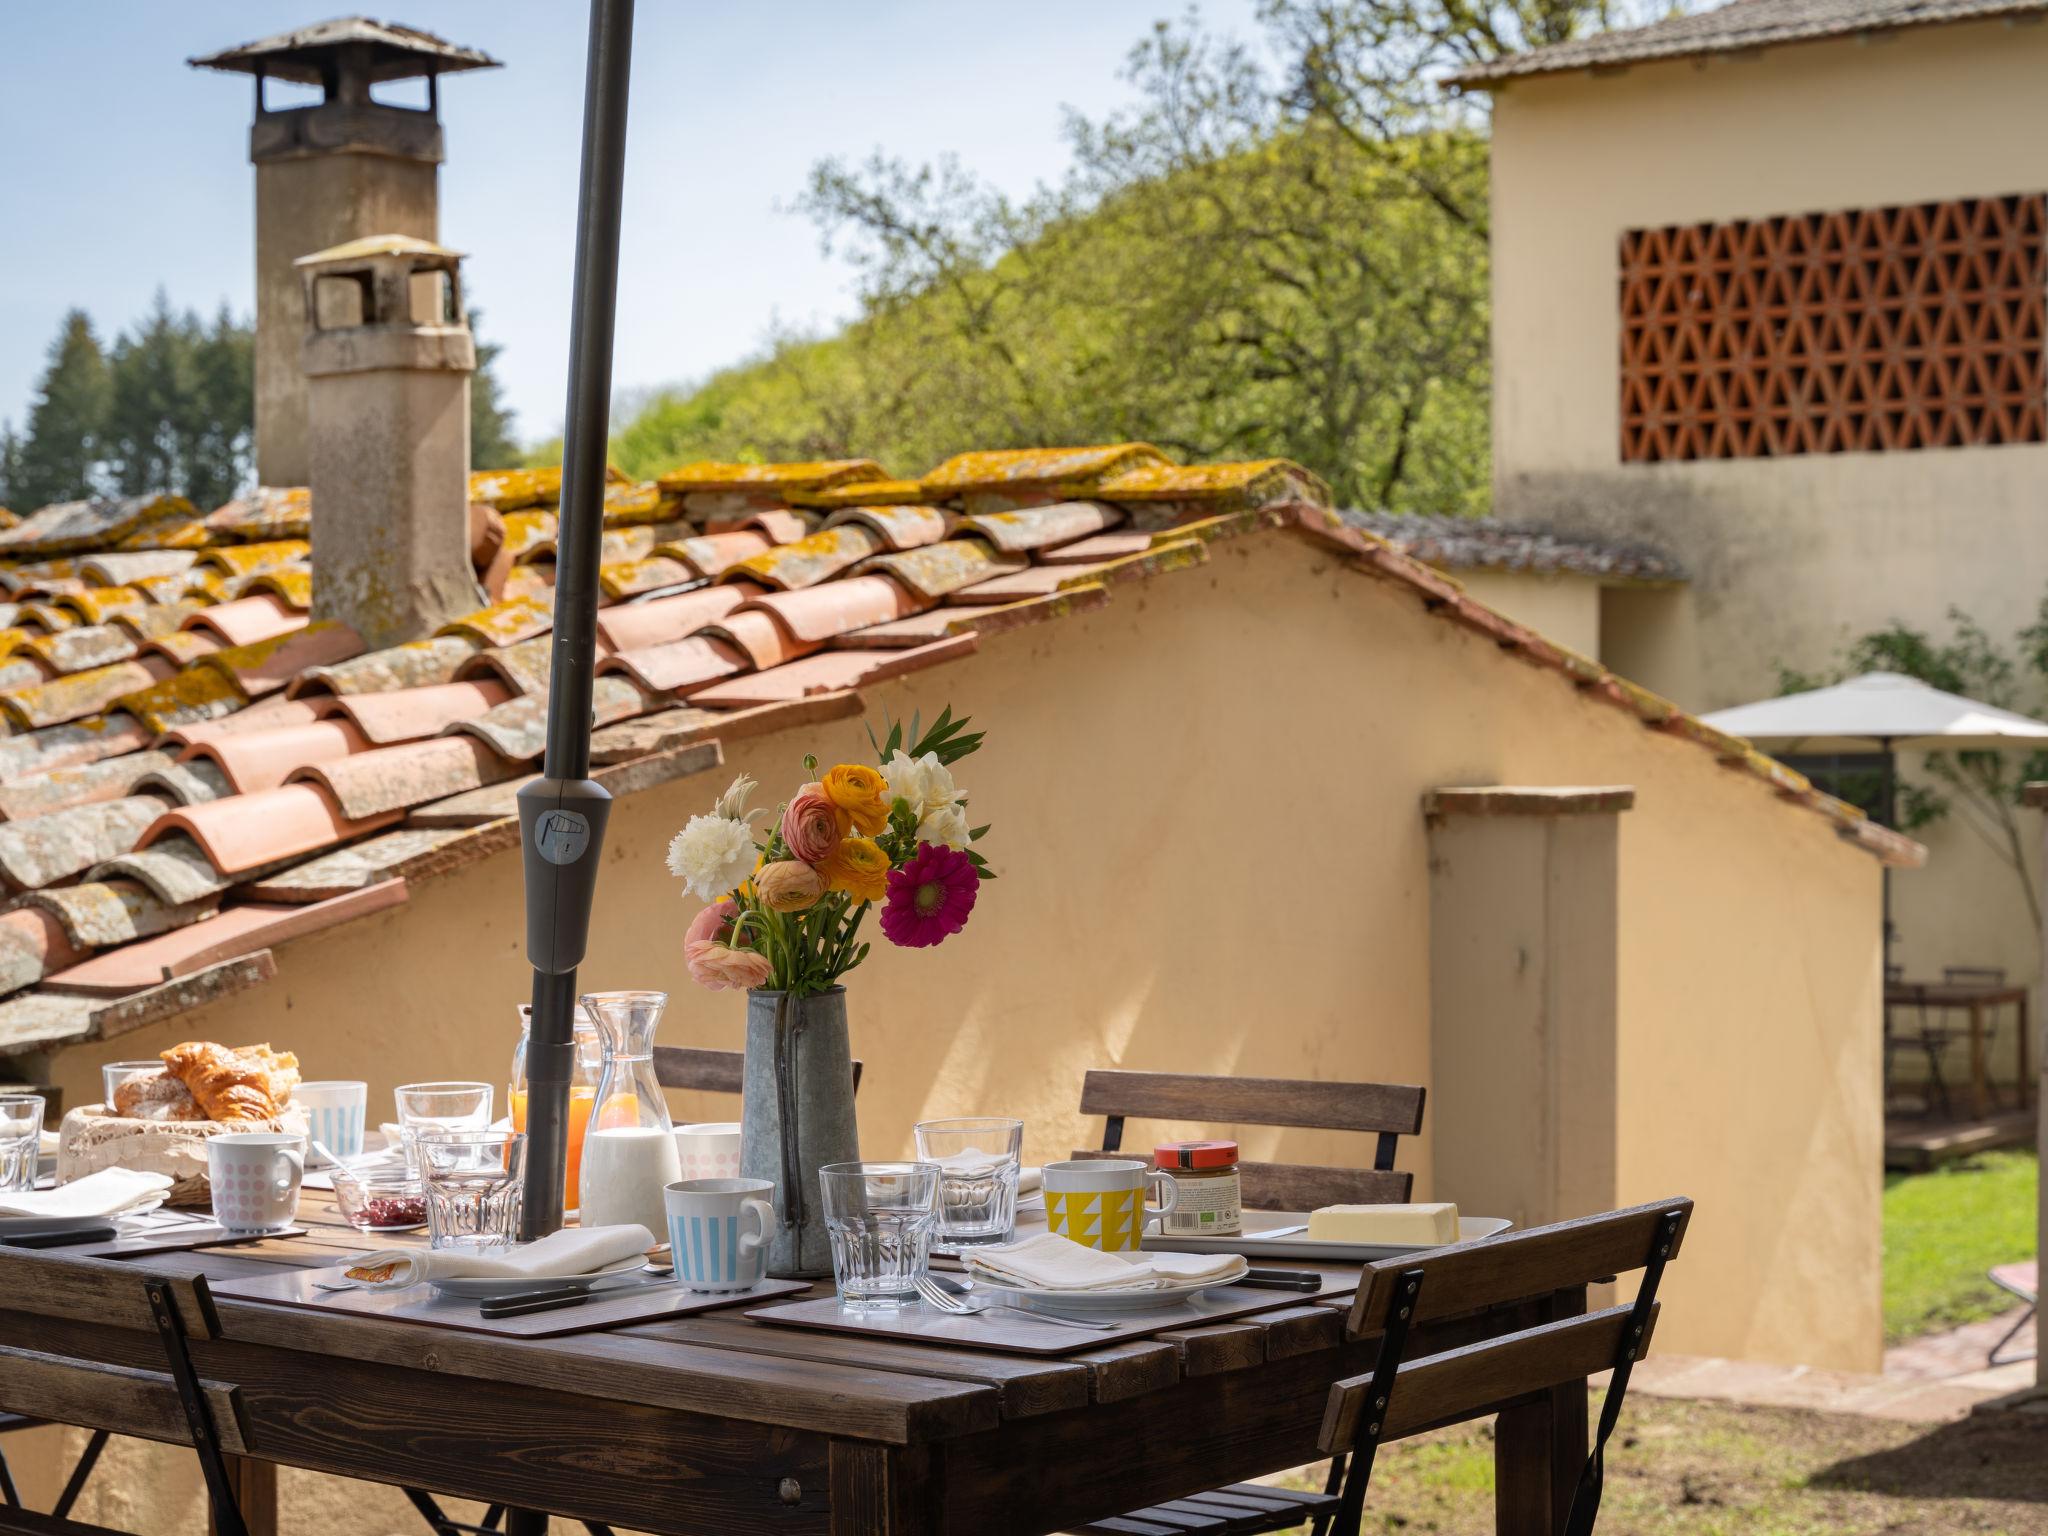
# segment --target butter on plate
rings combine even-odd
[[[1459,1240],[1459,1211],[1454,1203],[1332,1205],[1310,1213],[1306,1237],[1310,1241],[1366,1245],[1428,1247],[1448,1245]]]

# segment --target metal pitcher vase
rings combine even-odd
[[[844,988],[800,998],[779,991],[757,990],[749,993],[743,1091],[741,1175],[771,1181],[776,1222],[767,1251],[767,1274],[777,1278],[817,1278],[832,1274],[830,1242],[823,1215],[818,1169],[825,1164],[858,1160],[859,1154]]]

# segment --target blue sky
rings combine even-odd
[[[1063,170],[1062,107],[1097,116],[1131,97],[1119,74],[1126,50],[1159,16],[1181,14],[1182,0],[1035,0],[1027,6],[972,0],[778,0],[774,5],[639,0],[615,379],[620,390],[690,379],[749,354],[772,323],[823,325],[851,312],[850,272],[822,252],[811,224],[786,210],[816,158],[883,150],[919,161],[950,152],[1006,189],[1021,192]],[[252,90],[245,78],[188,69],[183,59],[345,12],[329,0],[79,0],[63,5],[9,5],[0,62],[0,141],[10,148],[0,274],[0,417],[22,424],[50,341],[66,308],[84,306],[106,339],[145,310],[160,284],[179,307],[252,309],[252,171],[246,159]],[[376,12],[492,53],[507,66],[443,82],[442,239],[469,254],[468,286],[490,336],[507,346],[499,367],[526,439],[558,431],[564,390],[586,9],[570,0],[396,0]],[[1250,36],[1253,0],[1201,0],[1209,24]]]

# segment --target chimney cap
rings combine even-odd
[[[334,264],[366,262],[379,258],[406,257],[422,258],[421,265],[450,265],[463,259],[466,254],[417,237],[395,234],[382,234],[363,237],[294,260],[295,269]]]
[[[501,62],[479,50],[456,45],[421,29],[355,16],[321,22],[187,61],[192,66],[320,85],[341,49],[368,48],[368,80],[378,82],[499,67]]]

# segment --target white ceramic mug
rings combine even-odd
[[[774,1184],[761,1179],[685,1179],[664,1186],[668,1231],[676,1277],[686,1289],[704,1292],[725,1292],[749,1289],[762,1277],[765,1243],[776,1222],[770,1202]]]
[[[1137,1252],[1148,1221],[1157,1220],[1176,1207],[1177,1189],[1170,1176],[1133,1159],[1078,1159],[1046,1163],[1041,1174],[1049,1230],[1104,1252]],[[1159,1197],[1157,1207],[1144,1204],[1148,1188]]]
[[[736,1122],[688,1123],[676,1128],[674,1134],[679,1156],[681,1178],[687,1180],[738,1177],[740,1170],[741,1140],[742,1126]]]
[[[363,1150],[367,1099],[367,1083],[359,1081],[333,1080],[300,1083],[292,1092],[291,1102],[301,1107],[307,1115],[311,1139],[320,1143],[337,1159],[345,1161],[359,1156]]]
[[[228,1232],[251,1233],[276,1231],[291,1226],[296,1217],[303,1175],[306,1138],[297,1135],[262,1132],[216,1134],[206,1141],[214,1217]]]

